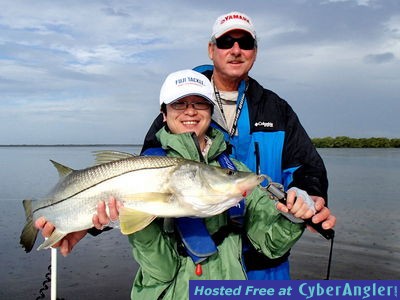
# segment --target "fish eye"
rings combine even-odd
[[[226,169],[226,174],[229,176],[235,175],[236,172],[235,171],[230,169]]]

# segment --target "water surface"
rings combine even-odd
[[[400,279],[400,236],[399,199],[400,149],[318,149],[326,164],[330,183],[329,194],[329,206],[338,218],[331,271],[331,279]],[[36,251],[26,254],[19,244],[19,237],[25,219],[21,201],[26,198],[37,198],[44,195],[58,180],[57,172],[49,161],[51,159],[76,169],[84,168],[93,164],[94,160],[92,152],[98,150],[112,149],[133,153],[139,153],[140,147],[103,147],[84,147],[0,147],[0,178],[1,186],[0,203],[3,207],[0,228],[2,239],[0,250],[0,261],[2,268],[0,279],[0,299],[36,299],[50,260],[50,251]],[[71,255],[66,258],[59,256],[58,273],[58,295],[66,299],[124,299],[128,298],[137,267],[131,256],[131,250],[125,236],[121,235],[116,229],[96,237],[88,236],[78,244]],[[292,250],[291,261],[293,279],[325,279],[330,243],[320,236],[306,231],[304,235]]]

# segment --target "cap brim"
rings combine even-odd
[[[229,27],[226,29],[221,33],[217,33],[213,36],[216,38],[218,38],[231,31],[238,30],[244,31],[250,34],[254,39],[256,38],[254,32],[251,31],[251,30],[243,28],[244,27],[231,26],[233,27]]]
[[[205,95],[197,93],[191,93],[183,95],[178,98],[177,98],[172,101],[171,101],[168,103],[162,102],[167,105],[170,104],[171,104],[182,99],[183,98],[190,96],[197,96],[201,97],[209,102],[213,105],[215,105],[214,101],[208,97],[205,96]]]

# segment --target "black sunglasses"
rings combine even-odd
[[[252,36],[248,35],[246,35],[240,38],[234,38],[228,35],[224,35],[215,40],[215,43],[218,49],[228,49],[232,48],[235,42],[237,42],[240,48],[244,50],[253,50],[256,45],[256,41]]]

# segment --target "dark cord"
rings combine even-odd
[[[326,279],[324,280],[329,280],[330,278],[330,271],[332,258],[333,246],[334,242],[334,238],[332,235],[331,242],[330,251],[329,255],[327,271]]]
[[[39,290],[39,294],[41,294],[35,299],[37,300],[44,299],[45,297],[44,291],[48,290],[49,288],[48,284],[51,282],[51,263],[48,267],[48,271],[45,275],[45,279],[42,284],[44,286]],[[55,298],[58,300],[65,300],[62,298]]]
[[[48,266],[48,271],[45,275],[45,279],[42,284],[44,286],[39,290],[39,294],[41,294],[35,299],[37,300],[46,298],[45,297],[44,291],[48,290],[48,283],[50,283],[51,279],[51,265]]]

